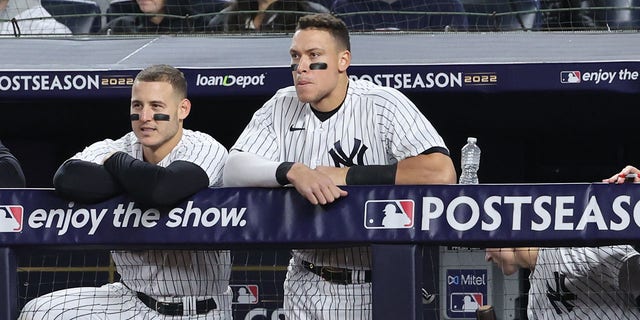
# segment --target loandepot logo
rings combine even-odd
[[[119,203],[115,209],[101,208],[75,208],[74,202],[68,202],[68,208],[51,208],[47,209],[39,208],[32,211],[26,219],[29,227],[33,229],[58,229],[57,235],[64,235],[71,229],[88,229],[87,234],[92,236],[101,225],[107,228],[153,228],[162,223],[166,228],[228,227],[244,227],[247,222],[244,218],[247,208],[206,207],[202,208],[195,206],[193,201],[188,201],[184,207],[176,207],[166,212],[161,213],[158,209],[152,208],[143,210],[136,207],[134,201],[127,204]],[[5,213],[5,217],[10,216],[21,224],[22,218],[22,207],[20,207],[19,215],[15,214],[13,209],[10,214]],[[2,208],[13,207],[17,206],[3,206]],[[167,218],[161,221],[161,217]]]
[[[14,205],[5,205],[0,207],[0,232],[18,232],[22,231],[22,224],[23,212],[24,210],[22,206]]]
[[[196,86],[226,86],[224,87],[239,86],[243,88],[249,86],[263,86],[266,75],[267,74],[263,73],[259,75],[228,75],[210,76],[198,74],[196,80]]]

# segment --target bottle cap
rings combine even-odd
[[[467,140],[467,142],[471,143],[475,143],[477,142],[477,138],[473,137],[468,137]]]

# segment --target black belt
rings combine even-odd
[[[306,261],[302,261],[302,266],[306,269],[319,276],[325,280],[333,283],[342,284],[354,284],[354,273],[364,273],[364,278],[356,279],[356,281],[360,281],[360,283],[370,283],[372,278],[370,270],[354,270],[339,268],[324,266],[318,266],[312,263]]]
[[[158,301],[151,297],[141,292],[137,292],[137,297],[148,307],[156,311],[161,314],[175,316],[179,316],[184,315],[183,310],[183,303],[181,302],[172,303],[166,302],[162,302]],[[217,305],[214,299],[210,298],[211,299],[196,301],[196,314],[205,314],[212,310],[216,309]]]

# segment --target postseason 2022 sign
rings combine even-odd
[[[144,207],[123,196],[97,204],[87,205],[58,198],[52,190],[0,189],[0,242],[6,246],[27,245],[101,244],[108,245],[196,244],[222,246],[253,243],[266,245],[283,244],[416,243],[465,245],[518,244],[557,245],[632,242],[640,238],[640,184],[611,185],[600,183],[586,184],[505,184],[483,185],[357,186],[344,187],[350,194],[329,205],[312,205],[291,188],[225,188],[207,189],[170,208],[154,208]]]
[[[636,94],[640,88],[640,62],[608,62],[604,63],[573,63],[462,65],[405,65],[379,66],[355,65],[349,68],[349,78],[367,80],[382,86],[394,88],[406,93],[433,92],[503,92],[532,91],[584,91],[601,90]],[[129,97],[134,78],[139,70],[124,69],[104,71],[81,70],[77,71],[16,71],[0,72],[0,97],[30,99],[62,97],[66,98]],[[290,66],[237,68],[197,68],[183,69],[189,88],[189,96],[194,97],[273,95],[278,89],[293,85]]]

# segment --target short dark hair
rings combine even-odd
[[[340,19],[329,13],[321,13],[319,14],[313,14],[304,16],[299,19],[297,29],[295,30],[314,29],[326,30],[335,38],[339,46],[350,51],[350,39],[348,30],[346,24]]]
[[[187,83],[184,74],[177,68],[164,64],[150,66],[144,69],[137,74],[135,81],[154,82],[168,82],[179,95],[183,98],[187,98]]]

